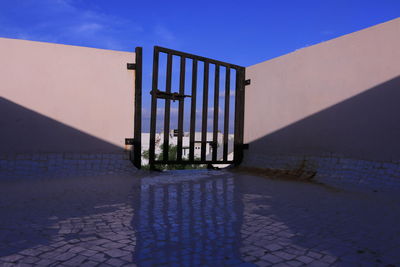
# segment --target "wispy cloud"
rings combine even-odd
[[[78,33],[86,33],[84,34],[91,33],[95,33],[103,29],[104,27],[104,26],[98,23],[90,22],[86,22],[88,23],[84,23],[75,27],[74,30]]]
[[[219,95],[220,98],[224,98],[225,96],[225,91],[221,91]],[[235,90],[230,90],[230,97],[234,97],[235,95]]]
[[[180,41],[179,43],[178,39],[172,31],[168,29],[166,25],[159,24],[154,27],[154,32],[156,39],[158,39],[161,44],[172,47],[179,47],[180,45]]]
[[[76,6],[77,1],[63,0],[26,0],[28,1],[18,2],[13,6],[16,11],[19,10],[32,21],[28,27],[16,21],[14,17],[6,13],[2,17],[0,25],[0,36],[50,42],[54,42],[111,49],[128,49],[124,44],[120,37],[120,33],[126,31],[129,24],[129,32],[139,33],[144,30],[141,26],[131,21],[127,21],[121,18],[97,11]]]

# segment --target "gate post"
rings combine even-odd
[[[245,94],[244,90],[245,86],[245,68],[242,67],[237,70],[236,77],[236,85],[235,108],[235,116],[234,139],[234,165],[237,166],[242,162],[243,158],[243,152],[244,118],[244,112]]]
[[[136,63],[135,72],[135,92],[134,115],[134,126],[133,159],[133,163],[139,170],[141,167],[141,140],[142,124],[141,120],[142,116],[142,47],[135,47],[135,65]]]

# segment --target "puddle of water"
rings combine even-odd
[[[226,264],[233,265],[242,263],[239,255],[240,239],[240,221],[238,216],[242,213],[241,206],[237,200],[234,178],[225,172],[190,172],[184,171],[171,174],[165,174],[154,177],[143,178],[141,182],[140,199],[137,215],[135,219],[137,243],[134,259],[142,265],[181,264],[185,266]]]

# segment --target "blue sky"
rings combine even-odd
[[[400,0],[302,0],[283,0],[275,1],[267,0],[241,1],[235,0],[169,1],[105,0],[0,0],[0,37],[7,37],[85,46],[109,49],[132,51],[135,46],[144,46],[146,55],[151,53],[152,45],[159,45],[190,52],[246,66],[250,65],[314,44],[327,40],[398,17],[400,13]]]
[[[118,50],[133,51],[136,46],[142,46],[144,50],[144,90],[150,89],[152,46],[158,45],[225,61],[244,66],[249,66],[280,55],[396,18],[400,15],[400,0],[274,0],[250,0],[246,1],[230,0],[175,1],[171,0],[158,1],[116,0],[0,0],[0,37],[15,38]],[[145,98],[145,106],[149,102]]]

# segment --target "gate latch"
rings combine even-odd
[[[176,100],[182,100],[186,97],[192,97],[189,95],[180,94],[176,92],[172,93],[161,91],[157,89],[156,90],[152,90],[150,93],[156,97],[159,98],[171,100],[175,101]]]

